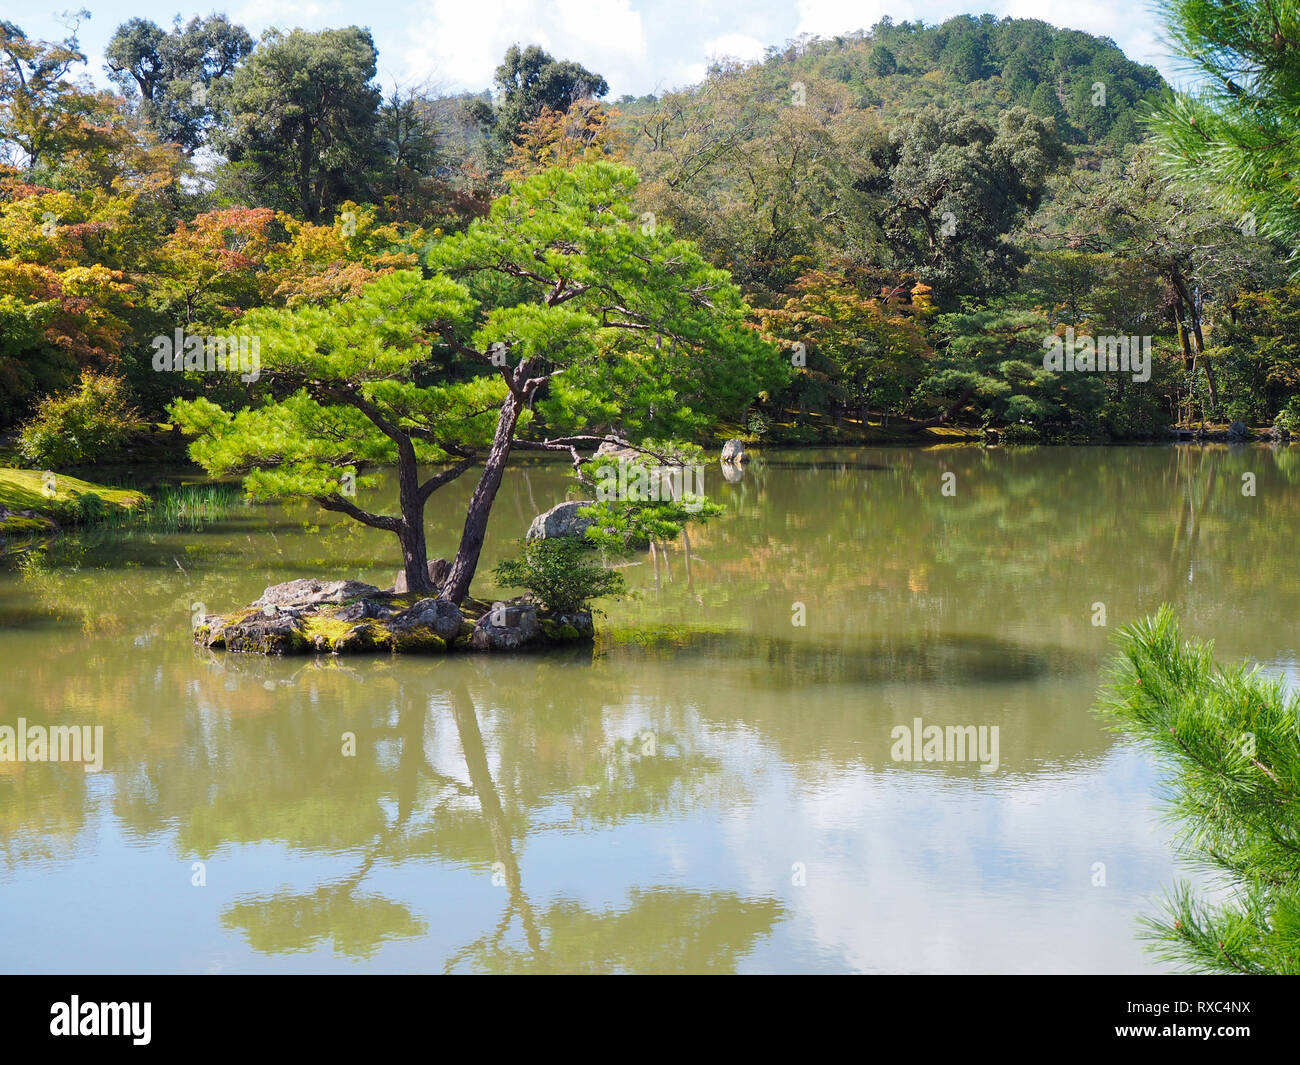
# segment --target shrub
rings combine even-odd
[[[1001,429],[1003,442],[1009,445],[1024,445],[1041,443],[1042,435],[1039,429],[1035,426],[1019,422],[1012,422]]]
[[[580,609],[592,599],[622,595],[625,589],[624,579],[619,572],[606,569],[590,561],[594,550],[576,538],[557,537],[522,542],[522,557],[500,562],[494,571],[497,581],[506,587],[523,587],[541,600],[549,609],[562,612]]]
[[[1300,434],[1300,394],[1289,398],[1285,406],[1280,410],[1275,419],[1275,424],[1279,430],[1283,430],[1292,435]]]
[[[74,391],[42,400],[32,418],[20,428],[17,447],[25,459],[35,464],[48,467],[60,467],[93,461],[119,448],[142,423],[138,413],[130,406],[128,388],[122,379],[87,370]]]
[[[101,496],[93,492],[87,492],[76,494],[59,508],[60,514],[67,520],[78,523],[90,524],[102,521],[106,518],[109,512],[107,505]]]

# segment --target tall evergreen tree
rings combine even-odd
[[[216,142],[234,164],[230,177],[231,191],[244,200],[287,211],[314,223],[332,212],[344,199],[361,198],[379,147],[377,129],[381,94],[374,84],[377,54],[369,31],[355,27],[312,33],[296,29],[289,33],[269,31],[248,61],[236,71],[224,100],[230,121]]]
[[[360,297],[320,308],[252,312],[242,326],[265,339],[262,371],[275,393],[273,401],[232,414],[205,400],[174,404],[173,415],[198,435],[190,454],[212,474],[244,474],[249,493],[266,498],[301,496],[398,537],[409,589],[430,592],[423,512],[432,494],[482,461],[458,548],[440,594],[458,604],[470,593],[494,500],[514,450],[546,450],[579,460],[579,448],[594,450],[612,429],[633,443],[693,436],[722,418],[739,416],[757,393],[783,381],[785,362],[744,323],[749,310],[725,272],[710,267],[688,242],[675,239],[666,225],[643,228],[631,201],[637,179],[631,170],[603,162],[549,170],[513,185],[484,218],[431,249],[428,280],[417,271],[395,272],[368,285]],[[399,515],[366,512],[354,502],[347,476],[381,463],[398,467]],[[423,480],[419,466],[435,463],[446,466]]]
[[[253,50],[253,39],[243,27],[233,24],[223,15],[214,15],[205,19],[193,18],[183,29],[178,18],[169,34],[147,19],[133,18],[116,29],[105,51],[110,78],[134,102],[140,113],[162,139],[178,144],[188,153],[202,146],[216,118],[216,97],[234,70]]]
[[[495,73],[499,104],[496,131],[503,147],[508,147],[523,125],[539,117],[544,109],[565,112],[579,99],[604,97],[610,91],[605,78],[572,61],[558,60],[535,44],[522,49],[512,44]]]

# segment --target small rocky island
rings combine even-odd
[[[458,650],[511,652],[594,641],[593,617],[589,609],[554,610],[531,594],[491,603],[467,596],[459,605],[450,599],[409,592],[406,572],[398,570],[392,587],[386,590],[355,580],[300,579],[269,586],[250,607],[225,615],[203,615],[194,627],[194,641],[209,649],[269,655],[326,653],[343,654],[384,651],[394,653],[442,653]],[[582,512],[595,504],[593,499],[563,501],[533,519],[526,540],[580,540],[593,522]],[[739,471],[749,459],[742,440],[727,440],[720,459],[724,471]],[[441,590],[451,568],[444,558],[427,562],[430,587]],[[639,451],[604,442],[596,454],[632,461],[641,456]]]
[[[518,651],[591,641],[594,637],[592,614],[587,610],[554,613],[527,596],[493,604],[468,598],[459,606],[445,599],[415,596],[394,588],[386,591],[358,581],[301,579],[270,586],[251,607],[228,615],[205,615],[194,628],[194,641],[208,648],[273,655],[325,653],[342,654],[385,651],[403,653],[442,653],[458,650],[481,651]]]

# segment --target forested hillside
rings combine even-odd
[[[117,28],[107,57],[114,93],[92,88],[77,40],[33,41],[15,23],[0,23],[0,429],[29,420],[42,398],[73,392],[82,373],[111,377],[147,421],[163,421],[174,398],[257,405],[276,382],[156,366],[159,340],[187,333],[235,336],[250,310],[324,307],[357,298],[371,281],[400,269],[430,270],[440,244],[483,215],[514,179],[599,159],[633,167],[642,229],[688,238],[744,291],[750,325],[786,354],[787,382],[756,397],[735,428],[758,439],[812,442],[897,437],[942,425],[998,429],[1011,441],[1159,437],[1171,426],[1242,421],[1287,431],[1300,414],[1300,349],[1288,324],[1297,313],[1285,239],[1169,172],[1148,133],[1148,118],[1172,99],[1156,70],[1130,62],[1111,41],[1033,20],[957,17],[937,26],[884,20],[867,32],[775,45],[761,63],[716,62],[703,84],[611,104],[605,76],[535,46],[512,46],[497,69],[493,92],[450,97],[379,87],[377,50],[365,29],[269,31],[259,41],[221,15],[163,28],[137,18]],[[1125,354],[1120,368],[1081,358],[1085,339],[1090,350]]]
[[[1070,144],[1118,147],[1141,139],[1144,105],[1156,102],[1166,87],[1157,70],[1130,61],[1112,40],[1077,31],[1058,29],[1037,19],[1003,19],[987,16],[958,16],[934,27],[907,21],[895,24],[887,17],[869,31],[828,38],[808,38],[769,48],[761,81],[768,89],[781,90],[794,81],[815,79],[844,86],[850,107],[877,110],[886,121],[894,121],[926,105],[966,104],[986,118],[1016,104],[1056,121],[1061,138]],[[617,103],[636,115],[654,99],[623,97]],[[1106,85],[1106,106],[1094,104],[1094,82]]]

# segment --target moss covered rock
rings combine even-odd
[[[308,653],[344,654],[386,652],[438,654],[457,649],[485,651],[514,651],[590,641],[595,634],[590,611],[551,612],[526,597],[495,604],[469,598],[460,606],[442,599],[411,597],[377,591],[357,582],[290,581],[298,587],[272,586],[293,593],[266,596],[252,607],[228,616],[209,615],[199,619],[194,629],[194,641],[212,649],[276,655]],[[345,590],[363,589],[361,596],[337,601]]]
[[[258,653],[268,655],[281,655],[302,653],[310,649],[303,620],[297,616],[285,613],[267,614],[260,610],[246,612],[226,623],[221,627],[220,644],[229,651]],[[209,626],[208,647],[217,645],[211,640],[213,627]]]

